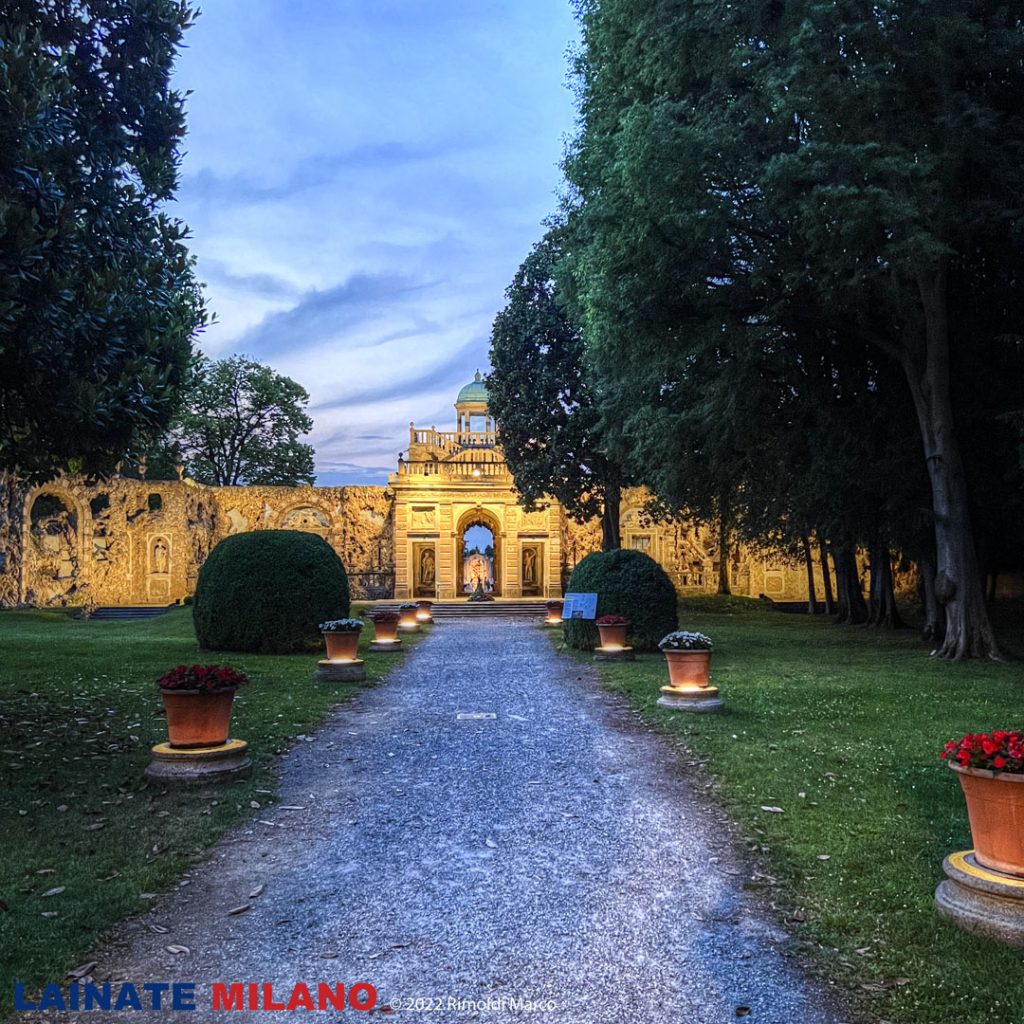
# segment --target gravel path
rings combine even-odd
[[[827,990],[806,981],[784,955],[786,936],[753,908],[741,889],[750,869],[736,862],[716,811],[692,793],[695,769],[680,769],[677,755],[600,689],[595,673],[555,654],[535,624],[508,619],[440,623],[385,683],[339,708],[310,743],[303,743],[283,762],[281,803],[226,839],[190,881],[125,928],[118,944],[101,954],[97,978],[196,981],[197,1011],[179,1019],[197,1022],[238,1019],[239,1014],[210,1012],[212,982],[273,982],[276,997],[299,981],[370,982],[398,1018],[430,1022],[535,1020],[603,1024],[662,1021],[678,1024],[721,1024],[743,1018],[759,1024],[838,1024]],[[377,1020],[376,1013],[278,1012],[268,1020]],[[128,1013],[127,1020],[168,1020],[167,1013]],[[126,1016],[90,1012],[81,1021],[124,1020]],[[166,945],[188,946],[188,953],[168,954]],[[234,917],[227,911],[249,903],[253,909]],[[508,1000],[534,1000],[533,1012]]]

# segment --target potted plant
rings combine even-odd
[[[550,599],[545,602],[546,614],[546,623],[550,625],[554,625],[561,622],[564,608],[564,600],[560,599]]]
[[[687,631],[675,631],[665,636],[659,643],[659,647],[665,655],[668,666],[671,686],[675,688],[694,687],[708,687],[713,644],[711,639],[702,633]]]
[[[962,739],[948,742],[940,755],[958,775],[966,802],[976,861],[994,871],[1024,877],[1024,733],[1018,731],[996,730],[990,733],[967,734]]]
[[[320,623],[319,628],[324,637],[328,659],[334,661],[351,661],[357,658],[359,638],[364,623],[359,619],[345,618],[344,619],[330,620]]]
[[[398,644],[397,630],[400,618],[399,612],[389,609],[380,609],[371,613],[370,618],[374,625],[375,636],[374,643],[383,643]]]
[[[179,665],[161,676],[157,682],[165,708],[169,743],[174,748],[197,748],[223,745],[228,739],[233,699],[238,688],[248,683],[248,677],[233,668],[215,665]]]
[[[433,621],[432,616],[432,608],[433,602],[428,599],[421,599],[416,601],[417,612],[416,617],[419,622],[424,622],[429,623]]]
[[[624,648],[626,644],[626,634],[631,621],[623,616],[613,614],[609,614],[597,618],[596,625],[599,631],[602,648]]]
[[[399,617],[398,628],[402,630],[412,631],[418,629],[417,612],[418,608],[416,603],[402,603],[399,608]]]

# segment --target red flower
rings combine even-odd
[[[947,742],[940,754],[941,759],[953,761],[961,767],[1024,774],[1024,732],[1001,729],[990,733],[966,734],[961,740]]]
[[[156,681],[160,689],[177,690],[197,690],[207,692],[235,688],[249,683],[248,676],[228,666],[208,665],[179,665],[167,672]]]

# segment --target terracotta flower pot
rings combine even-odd
[[[421,622],[432,622],[432,606],[433,602],[427,599],[416,601],[417,608],[416,615],[417,620]]]
[[[1024,775],[994,772],[982,769],[964,768],[955,764],[949,766],[958,773],[966,801],[976,859],[983,867],[1024,878]]]
[[[610,625],[606,625],[598,624],[597,628],[599,630],[602,647],[626,647],[626,637],[628,626],[624,624]]]
[[[400,609],[398,627],[404,630],[411,630],[418,629],[419,624],[417,618],[417,609],[414,605],[412,608]]]
[[[211,747],[224,744],[228,738],[234,696],[237,688],[228,688],[214,691],[186,690],[160,690],[165,709],[169,743],[172,747],[187,748]]]
[[[326,632],[322,634],[325,641],[328,660],[356,660],[360,634],[357,630],[349,632]]]
[[[712,652],[708,650],[664,650],[668,667],[670,686],[678,688],[697,686],[703,688],[708,686]]]
[[[564,608],[564,601],[560,600],[550,600],[546,602],[546,622],[553,624],[561,621]]]
[[[397,616],[373,619],[375,635],[375,642],[395,642],[397,639],[397,632],[399,620]]]

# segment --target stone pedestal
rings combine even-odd
[[[965,930],[1014,947],[1024,948],[1024,879],[990,870],[977,863],[972,849],[951,854],[944,859],[943,868],[947,878],[939,884],[935,894],[935,905],[941,915]]]
[[[392,642],[384,641],[372,641],[368,647],[368,651],[379,653],[394,653],[401,652],[403,649],[401,640],[399,639]]]
[[[153,747],[151,761],[145,771],[146,777],[154,781],[171,785],[201,785],[231,781],[235,779],[248,777],[251,772],[251,760],[247,752],[247,742],[230,738],[226,743],[211,747],[189,749],[172,747],[169,743],[160,743]]]
[[[719,694],[718,688],[714,686],[701,687],[693,686],[681,687],[663,686],[659,689],[662,695],[656,703],[663,707],[694,712],[710,712],[719,710],[725,705]]]
[[[323,682],[357,682],[366,680],[364,663],[363,659],[357,659],[344,661],[323,659],[319,661],[315,676],[315,680]]]
[[[612,648],[599,647],[594,648],[594,660],[606,662],[630,662],[635,660],[635,653],[632,647]]]

